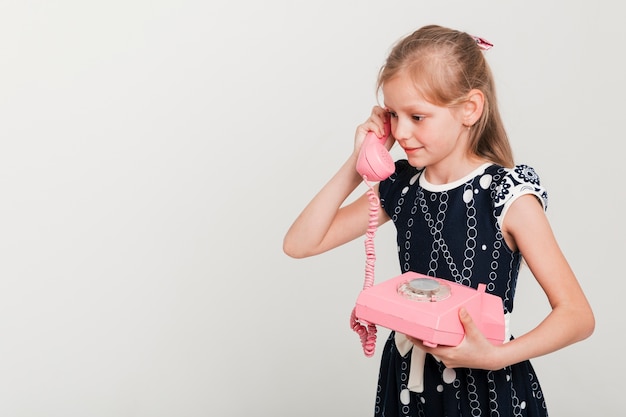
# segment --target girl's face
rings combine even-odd
[[[384,104],[390,115],[392,135],[405,151],[409,162],[412,166],[419,167],[436,166],[443,169],[466,162],[468,151],[468,129],[463,125],[461,111],[457,108],[441,107],[426,101],[417,91],[411,78],[401,73],[383,84]]]

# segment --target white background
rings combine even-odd
[[[292,260],[282,253],[282,238],[293,219],[351,152],[354,131],[375,104],[374,84],[378,70],[394,41],[425,24],[436,23],[481,35],[496,45],[487,55],[496,77],[502,112],[518,161],[535,166],[551,196],[547,215],[596,312],[597,328],[591,339],[534,361],[553,416],[617,415],[622,409],[625,365],[619,339],[623,333],[624,252],[623,140],[625,27],[616,2],[550,1],[261,1],[121,0],[99,1],[0,0],[0,415],[5,416],[366,416],[372,414],[380,351],[387,333],[381,329],[376,358],[365,358],[347,320],[363,280],[364,253],[361,239],[329,253],[305,260]],[[512,331],[518,335],[537,324],[548,311],[547,301],[527,270],[521,276]],[[398,274],[392,227],[383,227],[377,235],[377,281]]]

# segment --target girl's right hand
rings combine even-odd
[[[379,106],[373,106],[370,117],[362,124],[357,127],[355,135],[355,141],[354,148],[355,154],[358,154],[365,138],[368,132],[374,132],[379,137],[383,137],[385,133],[385,129],[384,125],[389,122],[389,114],[385,109]],[[386,148],[390,149],[395,141],[394,140],[390,132],[385,144]]]

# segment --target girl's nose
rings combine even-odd
[[[392,120],[391,126],[393,135],[396,140],[401,141],[408,139],[411,135],[412,129],[412,124],[408,121],[401,118],[396,118],[398,119]]]

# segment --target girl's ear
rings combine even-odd
[[[472,89],[469,93],[467,99],[463,105],[463,124],[469,127],[474,125],[480,118],[482,114],[484,107],[484,95],[481,90],[476,89]]]

